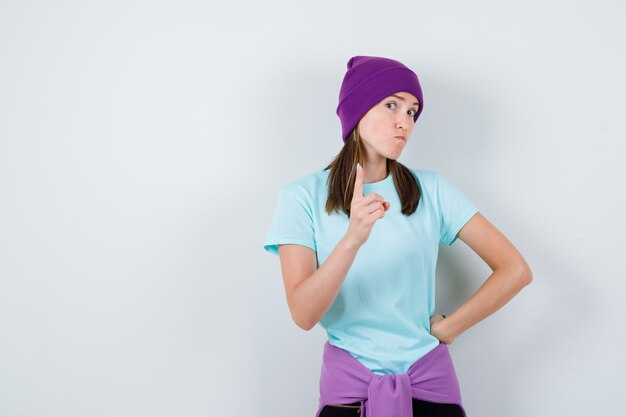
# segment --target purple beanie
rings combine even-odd
[[[421,87],[417,76],[414,72],[398,61],[389,58],[370,56],[354,56],[347,62],[347,70],[340,89],[338,106],[336,112],[340,119],[342,127],[342,138],[344,142],[362,117],[376,104],[389,95],[403,91],[413,94],[418,100],[420,104],[414,118],[415,123],[423,109],[423,100]]]

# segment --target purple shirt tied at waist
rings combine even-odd
[[[406,373],[381,375],[373,373],[344,349],[331,345],[327,340],[324,349],[320,380],[320,394],[319,407],[315,417],[319,416],[324,406],[332,404],[345,404],[361,401],[361,417],[412,417],[412,398],[431,402],[458,404],[466,417],[462,403],[459,385],[447,345],[441,342],[438,346],[416,361]]]

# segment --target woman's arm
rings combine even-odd
[[[293,321],[304,330],[311,330],[332,305],[356,256],[361,244],[353,241],[350,237],[344,236],[338,243],[326,260],[320,267],[316,269],[316,253],[310,248],[293,244],[279,244],[278,248],[287,300]]]
[[[465,242],[479,256],[489,265],[493,272],[475,293],[464,303],[452,313],[445,318],[437,317],[431,321],[431,333],[444,343],[452,343],[456,337],[469,328],[495,312],[509,301],[525,286],[532,282],[532,273],[524,258],[508,239],[478,211],[457,234],[458,238]]]

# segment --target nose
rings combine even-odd
[[[395,124],[397,128],[401,129],[404,131],[408,128],[409,124],[408,118],[409,116],[402,114],[397,114]]]

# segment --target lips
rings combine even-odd
[[[402,139],[400,140],[406,141],[406,137],[401,135],[399,136],[395,136],[395,138]]]

